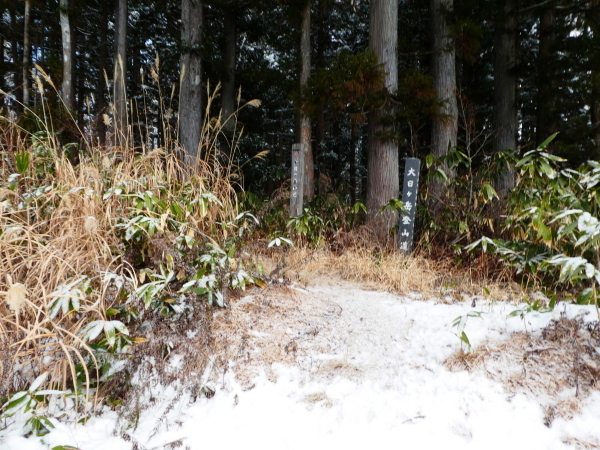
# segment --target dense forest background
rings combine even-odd
[[[91,396],[116,408],[130,396],[132,418],[141,397],[130,380],[157,373],[169,384],[174,380],[169,355],[182,355],[181,374],[210,373],[215,352],[212,326],[215,308],[228,307],[246,288],[265,290],[303,277],[299,270],[371,283],[379,289],[437,297],[483,295],[492,301],[510,291],[510,300],[527,302],[511,315],[552,310],[560,300],[599,305],[600,273],[600,0],[280,0],[269,2],[254,0],[0,0],[0,268],[0,416],[0,422],[21,413],[28,418],[22,434],[44,434],[53,426],[39,411],[50,389],[88,404]],[[399,200],[404,158],[420,158],[419,203]],[[304,148],[303,210],[289,208],[295,192],[290,180],[292,148]],[[203,377],[185,375],[194,398],[206,394]],[[470,313],[453,321],[457,337],[470,349],[464,328]],[[404,226],[414,224],[415,250],[408,256],[410,233]],[[229,356],[214,366],[215,374],[229,367]],[[225,332],[246,336],[245,325]]]
[[[600,11],[596,0],[515,0],[349,1],[334,0],[258,2],[254,0],[204,1],[2,0],[0,47],[4,50],[0,64],[1,114],[32,133],[43,128],[37,118],[49,114],[63,144],[75,143],[70,152],[86,151],[83,142],[106,149],[126,143],[144,153],[178,140],[189,155],[195,152],[204,118],[222,116],[223,134],[219,144],[223,153],[229,153],[232,140],[238,140],[234,160],[244,168],[242,186],[260,197],[270,197],[289,180],[291,144],[302,141],[310,150],[305,196],[335,194],[348,206],[358,201],[379,207],[396,194],[369,201],[369,184],[381,179],[381,168],[369,168],[369,139],[389,142],[398,159],[384,160],[384,165],[401,172],[403,158],[435,156],[439,165],[429,162],[430,175],[442,175],[428,180],[429,212],[438,216],[445,185],[465,171],[440,157],[458,149],[454,159],[467,155],[469,173],[505,149],[531,150],[555,132],[560,132],[549,148],[552,153],[567,158],[572,166],[597,157],[600,140],[600,43],[597,31]],[[396,54],[394,63],[382,61],[368,27],[395,36],[383,43],[383,52]],[[515,183],[509,166],[493,182],[501,198]],[[261,100],[260,108],[243,108],[230,121],[225,121],[238,107],[253,99]],[[46,76],[54,82],[54,90],[45,80]],[[263,159],[252,157],[267,150]],[[370,171],[376,181],[367,180]]]

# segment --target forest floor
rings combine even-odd
[[[230,307],[216,313],[212,333],[221,342],[219,359],[226,365],[210,364],[204,374],[185,374],[206,377],[205,393],[197,398],[185,388],[186,378],[167,386],[157,384],[141,391],[137,404],[145,406],[129,415],[106,408],[81,426],[68,419],[52,420],[55,427],[46,437],[19,438],[17,421],[0,434],[0,449],[38,450],[68,445],[83,450],[203,448],[320,449],[396,448],[417,449],[574,449],[600,448],[600,393],[595,386],[600,366],[597,314],[593,307],[559,304],[553,312],[526,311],[526,306],[472,296],[466,301],[456,301],[451,296],[426,298],[417,293],[404,296],[376,291],[332,277],[320,277],[305,285],[270,287],[231,301]],[[473,349],[466,353],[452,321],[470,313],[464,329]],[[177,376],[179,355],[169,356],[173,374]],[[508,315],[519,308],[523,314]]]

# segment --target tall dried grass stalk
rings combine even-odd
[[[218,237],[223,231],[217,224],[234,218],[238,213],[233,181],[236,175],[231,163],[232,150],[226,154],[218,149],[215,134],[221,131],[219,123],[207,119],[203,133],[203,156],[192,170],[182,165],[175,141],[169,148],[159,148],[143,154],[124,147],[112,152],[105,149],[88,147],[76,166],[66,157],[52,133],[51,117],[38,118],[40,125],[47,128],[47,138],[34,138],[16,125],[0,117],[0,142],[5,154],[0,161],[0,266],[12,281],[0,279],[0,290],[6,298],[6,307],[0,303],[0,396],[23,389],[41,372],[50,372],[46,387],[64,389],[73,385],[77,364],[83,365],[87,381],[100,375],[88,372],[87,361],[95,361],[91,348],[78,337],[82,327],[91,320],[106,319],[106,310],[119,302],[118,292],[110,288],[103,274],[109,272],[120,274],[136,287],[137,278],[122,255],[124,247],[115,225],[132,212],[135,202],[131,195],[102,196],[111,187],[124,186],[128,192],[152,191],[154,195],[164,200],[172,200],[184,190],[198,196],[210,191],[222,205],[205,211],[197,203],[188,210],[190,231],[193,235]],[[50,315],[50,307],[55,297],[51,294],[62,284],[85,274],[91,280],[92,292],[82,298],[79,313]],[[19,151],[30,153],[32,160],[26,176],[18,181],[16,188],[1,184],[16,172],[15,154]]]

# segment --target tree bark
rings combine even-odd
[[[60,20],[62,36],[62,48],[63,70],[62,89],[61,91],[63,104],[68,111],[74,111],[74,96],[73,73],[73,65],[72,38],[70,22],[69,0],[60,0]]]
[[[592,104],[590,109],[592,130],[592,139],[596,147],[600,149],[600,70],[598,70],[597,63],[600,59],[600,8],[600,0],[591,0],[590,9],[588,16],[588,22],[592,32],[592,36],[594,44],[594,49],[592,59],[596,64],[592,64],[591,75],[591,90]]]
[[[456,80],[455,47],[449,20],[449,15],[453,10],[453,0],[431,0],[433,43],[433,59],[432,64],[433,86],[437,93],[440,104],[433,120],[432,127],[431,152],[437,159],[445,155],[456,146],[458,129],[458,112],[456,96]],[[441,180],[432,180],[429,187],[429,193],[431,197],[431,206],[434,217],[440,212],[444,199],[447,194],[447,184]],[[441,166],[451,183],[454,177],[454,172],[445,164]]]
[[[592,139],[594,143],[597,147],[600,147],[600,71],[596,69],[592,69],[592,103],[591,112],[592,134]]]
[[[80,64],[78,62],[77,47],[79,40],[84,40],[78,26],[77,20],[78,16],[75,9],[77,6],[77,0],[70,0],[71,10],[69,16],[71,31],[71,58],[73,66],[72,71],[73,95],[73,100],[77,114],[73,116],[81,126],[84,122],[85,110],[85,96],[86,74],[84,73],[85,55],[80,54],[79,58]]]
[[[31,9],[31,0],[25,0],[24,23],[23,53],[23,66],[22,70],[23,84],[23,103],[26,107],[30,106],[29,78],[30,52],[30,37],[29,28]]]
[[[494,88],[494,119],[496,131],[493,144],[494,151],[499,152],[509,149],[517,149],[517,117],[516,94],[516,76],[515,72],[516,58],[516,9],[515,0],[504,0],[499,8],[496,20],[495,41]],[[499,175],[495,187],[501,199],[505,198],[514,186],[514,167],[506,167]]]
[[[538,71],[538,101],[536,127],[536,143],[540,144],[552,134],[557,131],[553,118],[555,109],[554,86],[551,64],[555,41],[555,10],[553,4],[543,11],[540,19],[539,36]]]
[[[357,201],[358,184],[357,161],[357,154],[358,132],[358,125],[355,123],[351,123],[350,150],[349,154],[350,164],[350,177],[351,199],[351,204],[354,205]]]
[[[21,116],[23,109],[22,104],[23,100],[22,79],[22,70],[20,74],[18,62],[19,58],[18,42],[16,33],[14,33],[11,39],[11,55],[14,67],[13,69],[14,75],[13,84],[13,88],[16,100],[14,103],[14,109],[17,116]],[[9,3],[9,13],[11,24],[14,29],[17,29],[17,18],[15,8],[15,3]]]
[[[203,8],[201,0],[182,0],[182,28],[181,33],[183,49],[181,59],[179,125],[179,139],[185,151],[184,162],[190,166],[195,165],[199,156],[199,148],[202,125],[202,87],[201,56],[200,52],[202,33]]]
[[[108,19],[104,8],[101,8],[102,16],[99,29],[99,50],[97,63],[98,75],[96,82],[95,96],[96,110],[96,130],[100,147],[104,147],[106,143],[107,126],[104,119],[104,114],[106,114],[105,85],[105,78],[104,76],[107,71],[108,49]]]
[[[392,112],[391,102],[386,102],[382,107],[371,112],[368,119],[368,154],[367,197],[368,223],[377,234],[381,236],[385,235],[391,227],[397,223],[398,218],[397,214],[389,210],[382,214],[378,211],[392,198],[397,198],[399,194],[399,172],[398,147],[392,138],[386,135],[389,130],[380,121]],[[385,73],[385,87],[390,92],[396,91],[398,86],[397,43],[398,37],[397,29],[398,19],[398,2],[386,0],[372,0],[370,4],[369,35],[369,47],[375,54],[382,65]]]
[[[230,134],[234,132],[237,119],[233,116],[236,108],[235,72],[236,66],[236,42],[237,38],[236,29],[236,16],[231,5],[224,5],[224,36],[223,59],[222,91],[221,100],[222,119],[224,123],[223,128],[226,133]]]
[[[317,43],[315,67],[320,69],[325,67],[325,52],[329,45],[330,41],[330,35],[327,28],[327,7],[332,4],[327,0],[318,0],[318,7]],[[320,182],[320,168],[318,163],[319,157],[323,152],[325,148],[325,140],[326,130],[324,105],[320,104],[317,113],[315,128],[316,135],[315,138],[315,145],[313,149],[313,158],[315,169],[315,177],[318,181],[319,195],[325,195],[325,186],[321,187]]]
[[[310,201],[315,196],[314,183],[314,162],[311,144],[312,137],[311,128],[311,122],[309,117],[301,112],[300,123],[300,143],[304,145],[305,151],[304,195]],[[311,48],[310,39],[311,11],[312,1],[308,0],[302,11],[301,36],[300,48],[301,60],[300,85],[301,93],[305,90],[310,75],[311,67]]]
[[[142,59],[141,45],[137,44],[130,51],[130,60],[132,68],[130,86],[129,90],[130,98],[129,105],[130,109],[129,114],[132,144],[135,149],[143,149],[145,144],[144,132],[143,115],[139,102],[141,91],[142,82],[141,69],[143,64]]]
[[[126,148],[128,141],[126,84],[127,68],[127,31],[128,11],[127,0],[117,0],[115,19],[115,51],[114,66],[113,89],[114,115],[114,145]]]
[[[6,77],[6,73],[5,48],[5,41],[4,34],[0,33],[0,49],[2,49],[2,53],[0,63],[0,89],[6,92],[6,85],[5,81]],[[4,94],[2,97],[2,106],[7,106],[7,99]],[[5,10],[2,10],[3,15]]]

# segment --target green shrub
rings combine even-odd
[[[516,186],[509,199],[505,227],[508,239],[492,239],[484,237],[472,243],[468,249],[480,248],[496,254],[507,264],[516,268],[517,273],[540,280],[551,288],[574,289],[578,303],[597,303],[597,291],[600,280],[600,227],[598,219],[600,215],[600,162],[589,161],[575,170],[562,167],[565,160],[547,152],[546,148],[555,134],[534,150],[525,153],[515,166],[518,175]]]

